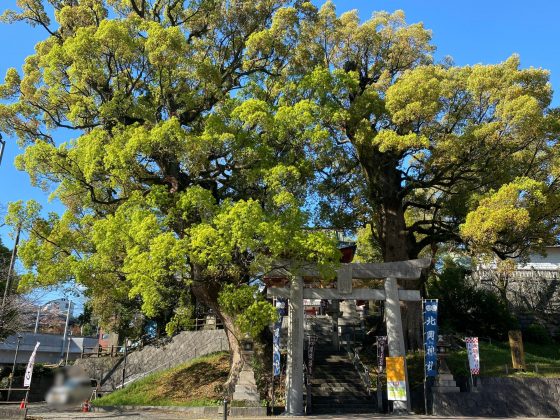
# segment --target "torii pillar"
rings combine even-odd
[[[287,387],[286,404],[286,411],[289,415],[298,416],[304,415],[303,400],[303,374],[304,323],[303,286],[303,278],[300,276],[295,276],[292,280],[290,289],[288,305],[288,329],[286,383]]]
[[[401,314],[397,279],[393,277],[389,277],[385,279],[384,287],[385,291],[385,313],[389,354],[390,357],[404,356],[405,369],[406,389],[407,398],[406,402],[402,401],[393,401],[393,411],[398,414],[411,410],[411,398],[408,371],[406,364],[406,353]]]

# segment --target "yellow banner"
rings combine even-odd
[[[386,363],[387,381],[406,381],[405,370],[404,357],[400,356],[401,357],[386,357]]]
[[[407,401],[406,388],[405,361],[404,357],[387,357],[386,360],[387,384],[388,400],[395,401]]]

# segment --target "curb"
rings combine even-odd
[[[138,411],[164,411],[179,412],[192,415],[214,417],[223,414],[223,406],[181,407],[183,406],[139,406],[124,405],[120,406],[92,406],[92,412],[115,412]],[[252,417],[266,417],[267,413],[266,407],[230,407],[229,417],[241,417],[245,418]]]
[[[200,407],[178,406],[145,406],[123,405],[116,406],[92,406],[92,412],[110,412],[115,411],[119,412],[126,411],[165,411],[188,412],[195,414],[218,414],[223,412],[221,406],[204,406]]]

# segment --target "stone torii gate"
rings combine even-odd
[[[400,308],[400,301],[421,301],[420,291],[398,289],[397,280],[414,280],[420,278],[423,270],[430,266],[430,259],[417,259],[408,261],[381,263],[343,263],[337,272],[337,288],[304,288],[304,277],[321,278],[317,269],[306,266],[295,268],[291,263],[283,267],[274,269],[266,276],[272,278],[292,278],[290,288],[269,287],[268,297],[288,298],[288,344],[286,385],[287,389],[286,404],[286,415],[304,415],[303,398],[304,310],[303,299],[351,300],[385,300],[385,307],[389,352],[389,356],[406,356]],[[352,288],[352,279],[385,279],[384,289]],[[396,410],[410,409],[410,394],[407,376],[407,404],[395,401],[394,406]]]

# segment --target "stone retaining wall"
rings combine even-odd
[[[497,417],[560,417],[560,378],[551,379],[543,378],[480,378],[479,383],[474,392],[466,392],[434,395],[434,414],[438,416],[474,416]]]
[[[186,331],[179,334],[165,343],[147,346],[140,350],[133,351],[127,356],[125,378],[125,384],[131,382],[144,376],[148,373],[164,370],[180,364],[197,357],[219,351],[228,350],[228,342],[224,330],[203,330],[199,331]],[[122,383],[124,364],[121,357],[117,358],[104,357],[98,358],[90,358],[77,360],[75,366],[79,367],[90,377],[98,379],[103,378],[113,369],[114,370],[106,380],[102,388],[105,392],[117,389]]]
[[[552,335],[560,337],[560,281],[556,278],[560,276],[560,271],[553,271],[554,277],[550,279],[550,271],[547,277],[540,277],[537,270],[530,276],[526,273],[533,273],[524,269],[511,274],[507,282],[506,292],[508,301],[519,319],[522,327],[526,327],[533,323],[545,326]],[[481,287],[499,294],[501,283],[496,273],[491,270],[473,271],[472,278],[479,283]]]

